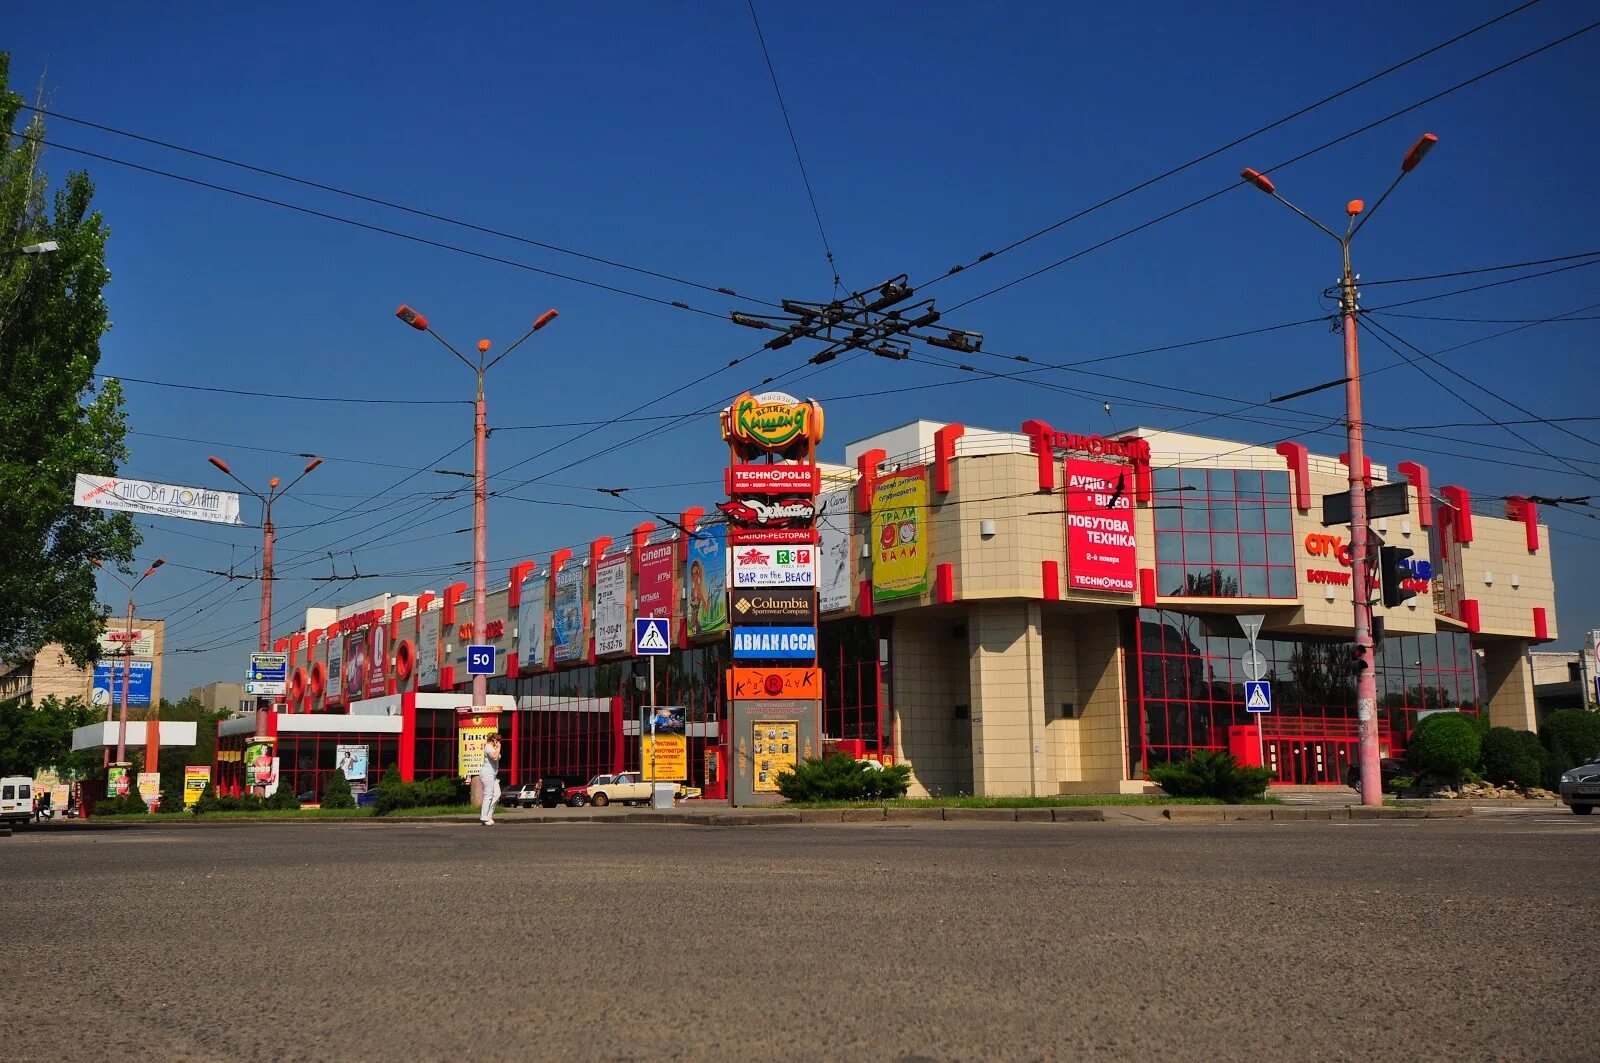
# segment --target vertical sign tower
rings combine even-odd
[[[731,558],[728,586],[740,608],[731,610],[731,663],[727,676],[728,728],[723,735],[732,770],[732,798],[735,806],[781,801],[777,778],[806,758],[822,754],[821,677],[817,665],[817,494],[822,483],[815,455],[824,430],[821,405],[780,393],[743,394],[721,414],[722,434],[731,452],[724,484],[730,499],[718,507],[727,519]]]

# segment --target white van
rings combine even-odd
[[[33,819],[34,790],[33,779],[25,776],[7,776],[0,779],[0,822],[23,826]]]

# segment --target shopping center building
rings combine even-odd
[[[913,767],[914,793],[1013,795],[1139,792],[1151,766],[1205,748],[1256,756],[1258,719],[1267,763],[1282,783],[1338,783],[1357,756],[1348,525],[1324,523],[1324,498],[1349,490],[1347,466],[1293,442],[1264,447],[1144,428],[1111,440],[1032,421],[1004,432],[920,420],[847,445],[838,464],[824,465],[816,521],[817,658],[825,745]],[[486,718],[503,735],[506,782],[639,768],[644,661],[631,655],[631,616],[670,615],[676,648],[657,663],[656,701],[687,708],[688,782],[718,797],[744,748],[728,730],[730,631],[749,612],[771,621],[795,607],[777,595],[729,594],[730,541],[714,498],[663,528],[648,523],[509,567],[488,595],[485,629],[473,631],[466,583],[307,613],[303,627],[276,640],[292,661],[283,711],[224,723],[214,775],[224,791],[245,785],[245,745],[273,742],[283,785],[320,795],[341,745],[367,745],[375,771],[392,763],[409,779],[454,773],[466,715],[465,646],[490,643],[498,650],[489,690],[502,710]],[[1532,728],[1535,702],[1528,648],[1557,637],[1549,536],[1528,499],[1474,500],[1462,486],[1432,484],[1426,465],[1398,454],[1365,470],[1370,485],[1405,485],[1405,511],[1373,521],[1384,543],[1411,550],[1408,602],[1378,610],[1385,632],[1375,663],[1383,755],[1400,755],[1422,715],[1447,708],[1486,714],[1494,724]],[[1265,617],[1258,641],[1273,711],[1246,712],[1242,614]]]

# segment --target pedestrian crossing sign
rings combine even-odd
[[[635,618],[635,654],[640,655],[666,655],[670,653],[669,622],[667,618]]]
[[[1246,681],[1245,686],[1245,707],[1248,712],[1257,713],[1266,713],[1272,711],[1270,681]]]

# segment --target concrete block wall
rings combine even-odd
[[[1030,454],[996,454],[961,458],[952,463],[952,489],[942,507],[931,565],[947,563],[955,565],[957,593],[964,600],[1042,596],[1041,564],[1046,558],[1065,564],[1065,518],[1060,496],[1038,493],[1037,460]],[[994,519],[997,534],[988,539],[981,535],[981,520]]]
[[[1079,779],[1070,781],[1112,783],[1128,778],[1126,766],[1126,687],[1124,662],[1117,615],[1103,613],[1078,617],[1076,642],[1079,697],[1083,710],[1078,723],[1080,747]]]
[[[1486,688],[1479,693],[1487,707],[1491,725],[1509,727],[1520,730],[1536,730],[1533,668],[1526,651],[1526,643],[1520,640],[1497,640],[1482,645],[1482,662]]]
[[[1531,639],[1534,635],[1533,608],[1544,607],[1550,639],[1558,637],[1549,532],[1540,524],[1538,552],[1528,551],[1525,525],[1519,521],[1473,515],[1473,542],[1460,546],[1464,597],[1478,600],[1482,635]]]
[[[1045,705],[1042,624],[1039,602],[976,602],[968,612],[973,758],[973,793],[983,795],[1040,795],[1055,792],[1056,786],[1048,777],[1045,749]]]

